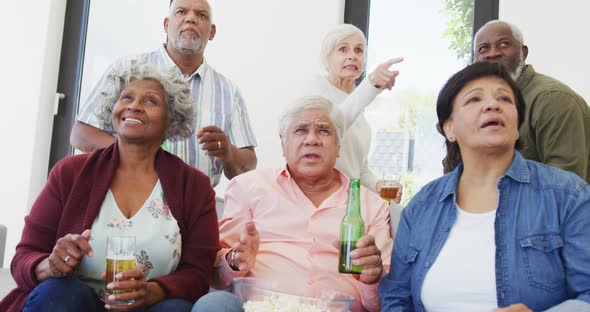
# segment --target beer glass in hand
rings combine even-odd
[[[135,269],[135,236],[109,236],[107,240],[106,275],[106,285],[116,280],[115,276],[119,273],[130,270]],[[115,295],[132,291],[131,289],[127,290],[112,290],[107,288],[105,291],[107,297],[113,294]],[[110,303],[114,305],[129,305],[133,303],[133,299],[128,301],[117,301]]]
[[[379,194],[383,199],[387,201],[388,205],[391,201],[391,200],[395,199],[400,188],[400,186],[396,179],[392,176],[386,176],[385,178],[377,183],[377,189]]]

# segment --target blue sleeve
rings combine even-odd
[[[414,200],[403,210],[395,239],[391,258],[390,271],[381,281],[378,288],[378,293],[381,300],[381,307],[383,311],[414,311],[411,289],[411,281],[413,266],[413,260],[415,260],[416,254],[409,245],[412,228],[411,217],[413,208],[411,207],[415,206],[416,200]]]
[[[580,179],[576,179],[579,181],[576,195],[565,212],[562,223],[562,233],[564,241],[564,246],[562,252],[563,261],[564,260],[568,292],[574,295],[575,299],[590,303],[590,267],[589,263],[590,255],[590,186]]]

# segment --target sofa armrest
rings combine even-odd
[[[5,251],[6,239],[7,233],[7,229],[5,225],[0,224],[0,268],[3,268],[4,259]]]
[[[13,278],[8,268],[0,268],[0,300],[2,300],[12,289],[16,288],[16,283]]]

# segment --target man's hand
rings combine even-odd
[[[253,268],[255,264],[260,242],[260,238],[254,222],[247,222],[244,230],[240,235],[239,241],[232,246],[233,250],[229,252],[227,257],[229,265],[235,267],[242,271],[247,272]]]
[[[207,151],[207,154],[215,157],[222,162],[225,175],[229,180],[242,173],[255,169],[257,160],[253,147],[243,147],[239,148],[231,144],[227,136],[222,130],[215,126],[206,126],[199,130],[200,131],[196,135],[203,150]]]
[[[207,126],[200,129],[196,135],[200,145],[203,150],[207,151],[208,155],[214,156],[223,162],[230,161],[232,154],[232,146],[229,141],[226,135],[222,130],[215,126]]]
[[[359,265],[364,266],[361,275],[352,275],[360,281],[368,285],[378,283],[382,276],[384,271],[381,256],[381,252],[375,244],[375,238],[371,235],[365,235],[357,241],[357,249],[351,252],[351,257],[353,265]]]
[[[382,89],[386,89],[391,90],[395,83],[395,79],[399,74],[399,70],[390,70],[389,68],[394,64],[399,63],[403,61],[403,57],[398,57],[391,59],[386,62],[381,64],[377,66],[373,72],[368,76],[369,81],[375,88]]]

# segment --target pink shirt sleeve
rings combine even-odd
[[[240,200],[240,198],[248,198],[248,194],[243,194],[245,189],[238,181],[231,180],[225,192],[225,199],[223,215],[219,222],[220,240],[221,249],[217,254],[214,268],[213,287],[219,289],[224,289],[230,286],[233,279],[239,277],[245,276],[248,272],[234,271],[229,265],[226,258],[226,254],[231,250],[231,248],[239,239],[240,234],[244,229],[245,224],[253,218],[250,210],[244,200]]]

